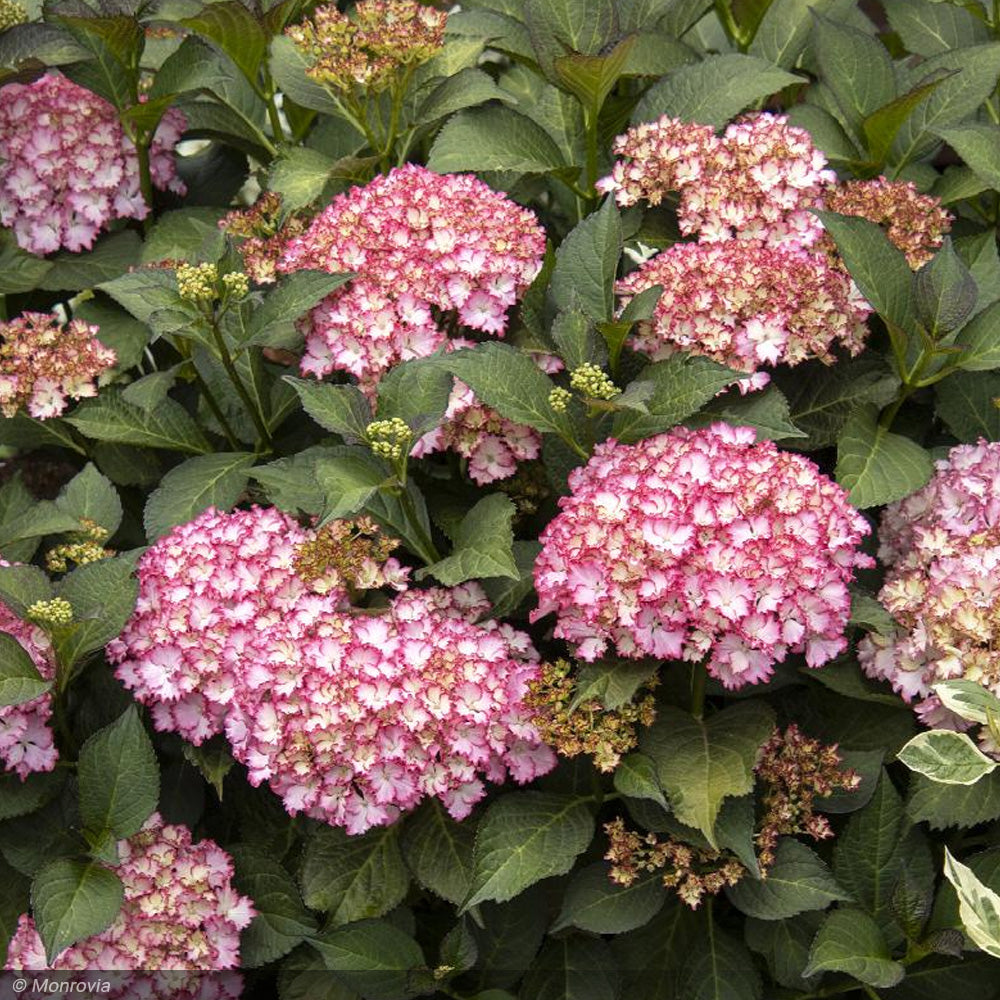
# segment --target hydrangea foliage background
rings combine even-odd
[[[1000,16],[986,0],[342,0],[0,0],[0,917],[5,975],[114,972],[114,996],[238,1000],[820,1000],[1000,1000]]]

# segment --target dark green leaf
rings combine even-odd
[[[25,648],[12,636],[5,632],[0,632],[0,708],[24,703],[32,700],[51,688],[51,682],[43,679]]]
[[[657,872],[643,876],[630,886],[621,886],[610,879],[610,866],[605,862],[598,862],[577,871],[567,887],[560,912],[551,930],[555,931],[571,926],[597,934],[618,934],[643,926],[663,907],[667,895],[662,884],[662,875]]]
[[[803,972],[807,976],[820,972],[830,971],[847,973],[862,982],[877,987],[891,987],[900,982],[904,974],[903,966],[893,960],[885,940],[875,921],[863,911],[855,909],[839,909],[830,914],[820,929],[811,948],[808,967]]]
[[[247,338],[240,346],[258,345],[273,347],[287,346],[289,340],[295,337],[295,322],[328,295],[350,280],[350,274],[330,274],[321,271],[305,270],[284,277],[274,290],[267,294],[262,305],[254,309],[246,328]]]
[[[513,503],[507,496],[498,493],[482,498],[466,515],[455,531],[453,554],[417,572],[418,580],[430,574],[447,586],[455,586],[470,579],[496,577],[520,578],[520,573],[514,559],[512,523],[516,510]]]
[[[599,211],[589,216],[570,232],[556,252],[556,262],[551,281],[550,290],[553,300],[561,310],[579,310],[594,321],[607,321],[611,319],[614,305],[614,283],[623,240],[620,215],[613,198],[607,198]]]
[[[379,380],[377,415],[379,419],[396,418],[402,419],[410,428],[415,438],[419,438],[439,425],[447,408],[453,383],[450,373],[439,364],[436,358],[418,358],[397,364]]]
[[[35,875],[31,888],[32,915],[44,945],[49,963],[64,949],[82,939],[102,932],[113,922],[119,911],[123,898],[123,885],[115,873],[99,864],[62,859],[51,862]]]

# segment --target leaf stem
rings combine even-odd
[[[221,361],[233,385],[251,416],[259,437],[258,445],[263,446],[264,450],[271,450],[272,440],[270,431],[263,417],[246,388],[235,366],[234,362],[218,324],[217,318],[213,315],[210,319],[209,323],[214,341]]]
[[[153,187],[150,162],[150,146],[152,139],[152,132],[141,132],[136,137],[134,141],[139,171],[140,192],[148,211],[142,221],[143,234],[148,233],[153,220]]]
[[[275,95],[273,91],[269,89],[265,96],[265,101],[273,135],[276,143],[284,143],[287,139],[280,117],[280,113],[275,102]]]
[[[194,374],[194,380],[209,409],[219,424],[228,443],[233,451],[239,451],[241,447],[232,428],[209,387],[192,363]]]

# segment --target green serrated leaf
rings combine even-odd
[[[306,909],[293,879],[281,865],[260,850],[243,845],[228,848],[235,865],[234,884],[238,891],[252,899],[256,915],[251,923],[243,932],[240,940],[241,966],[251,968],[262,966],[287,954],[317,929],[315,918]]]
[[[843,429],[839,443],[836,476],[838,483],[848,491],[848,499],[855,507],[862,509],[886,504],[909,495],[925,485],[933,473],[933,463],[929,453],[909,438],[891,432],[879,424],[877,406],[865,404],[849,417]]]
[[[86,828],[93,838],[113,837],[121,840],[137,832],[156,807],[159,795],[159,769],[153,746],[133,705],[112,724],[100,730],[88,739],[81,749],[78,766],[80,789],[80,813]]]
[[[419,883],[442,898],[459,906],[468,894],[472,872],[472,860],[475,831],[472,822],[458,823],[449,816],[437,799],[431,798],[406,822],[402,837],[402,851],[409,870]]]
[[[437,358],[418,358],[397,364],[379,380],[377,413],[378,419],[401,418],[410,428],[415,438],[419,438],[440,424],[448,405],[453,385],[452,375],[439,364]]]
[[[755,880],[747,878],[726,890],[727,897],[744,914],[762,920],[781,920],[807,911],[827,909],[832,903],[851,899],[850,895],[837,883],[828,867],[817,854],[804,844],[791,838],[782,838],[778,846],[773,864],[768,868],[765,879]]]
[[[326,912],[329,926],[338,926],[366,918],[380,917],[398,905],[406,894],[410,880],[399,849],[399,831],[394,827],[374,829],[360,836],[349,836],[338,828],[323,828],[308,841],[302,862],[300,877],[304,901],[309,908]]]
[[[476,503],[456,529],[452,554],[416,573],[419,580],[430,574],[447,586],[455,586],[471,579],[497,577],[520,578],[520,572],[514,559],[512,523],[516,510],[512,501],[504,494],[491,494]]]
[[[569,233],[556,252],[556,263],[551,277],[550,292],[558,308],[564,310],[579,310],[594,321],[610,321],[614,306],[614,283],[623,241],[620,215],[613,198],[607,198],[599,211],[589,216]]]
[[[298,394],[306,411],[321,427],[349,439],[364,440],[367,426],[373,420],[368,400],[357,387],[349,384],[337,385],[285,376],[285,381],[293,387]]]
[[[321,271],[303,270],[284,277],[276,287],[266,295],[261,306],[253,310],[246,328],[246,338],[239,343],[239,347],[254,345],[273,347],[284,347],[296,341],[295,322],[328,295],[350,280],[351,274],[331,274]]]
[[[630,886],[621,886],[610,879],[610,866],[605,862],[596,862],[576,872],[567,886],[560,911],[552,928],[553,932],[572,926],[597,934],[617,934],[633,930],[646,924],[663,906],[667,897],[660,874],[655,872],[640,878]]]
[[[655,722],[640,738],[640,749],[654,761],[660,784],[668,796],[672,811],[679,821],[700,831],[713,847],[717,847],[715,822],[724,799],[730,796],[742,796],[752,790],[758,750],[774,729],[774,713],[762,702],[746,702],[726,708],[703,722],[672,706],[660,708]]]
[[[439,173],[451,173],[465,171],[502,171],[519,174],[544,173],[561,169],[567,165],[564,156],[554,141],[542,127],[526,116],[505,106],[496,105],[488,107],[463,110],[454,115],[440,131],[431,149],[427,163],[428,168]]]
[[[826,971],[843,972],[871,986],[886,988],[894,986],[904,977],[904,967],[892,959],[890,951],[878,926],[873,919],[861,910],[846,908],[832,912],[819,930],[810,951],[809,962],[803,974],[807,976]]]
[[[0,632],[0,708],[28,702],[49,690],[52,684],[41,677],[40,673],[26,650],[14,637],[5,632]]]
[[[476,837],[469,894],[463,904],[463,911],[487,900],[506,902],[539,880],[570,871],[576,857],[586,849],[594,834],[594,819],[586,801],[574,796],[535,791],[523,791],[503,795],[491,804],[480,822]]]
[[[48,864],[37,873],[31,885],[32,916],[45,947],[47,960],[51,962],[61,951],[82,939],[102,932],[115,920],[123,900],[123,885],[115,873],[99,864],[60,859]]]
[[[654,120],[665,113],[683,120],[721,127],[741,111],[757,101],[789,86],[802,82],[801,78],[753,56],[732,53],[721,55],[710,55],[698,63],[681,67],[670,73],[648,90],[636,107],[631,119],[635,123]]]

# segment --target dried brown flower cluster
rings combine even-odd
[[[251,207],[230,212],[219,223],[220,228],[231,235],[244,239],[240,248],[247,274],[258,284],[273,283],[276,279],[276,264],[284,250],[288,239],[302,233],[306,227],[305,220],[294,214],[283,217],[281,195],[270,191],[262,194]]]
[[[783,732],[776,730],[770,740],[762,747],[756,769],[757,776],[764,785],[762,799],[764,813],[756,839],[759,862],[763,871],[773,863],[775,847],[780,836],[804,834],[818,840],[832,836],[832,830],[826,817],[815,812],[816,800],[839,790],[854,790],[860,785],[861,778],[856,772],[842,768],[836,745],[828,745],[807,737],[793,724]]]
[[[55,546],[46,553],[46,566],[50,572],[67,573],[71,563],[80,566],[112,556],[115,552],[103,546],[109,535],[108,530],[89,519],[81,519],[81,531],[75,534],[71,541]]]
[[[905,254],[912,269],[917,269],[931,259],[951,227],[952,215],[940,205],[940,198],[919,193],[912,182],[889,181],[884,176],[869,180],[852,180],[829,188],[824,197],[824,208],[843,215],[857,216],[886,227],[889,240]],[[834,252],[833,242],[826,236],[825,243],[828,251]]]
[[[604,829],[609,838],[609,847],[604,857],[611,863],[610,879],[620,885],[628,886],[633,884],[642,873],[664,870],[662,880],[665,887],[675,889],[680,899],[694,910],[698,907],[705,895],[717,895],[724,887],[735,885],[743,877],[746,868],[728,852],[696,848],[673,839],[661,841],[653,832],[642,835],[627,829],[622,817],[605,824]]]
[[[335,3],[317,8],[312,19],[287,29],[287,34],[312,63],[306,73],[314,80],[340,91],[351,92],[357,86],[372,92],[383,90],[394,84],[400,67],[411,67],[426,61],[439,51],[443,44],[447,14],[412,0],[363,0],[356,7],[351,18],[338,11]]]
[[[596,767],[603,772],[612,772],[620,762],[622,756],[634,748],[637,742],[636,725],[650,726],[655,718],[654,697],[649,694],[639,700],[612,710],[606,709],[599,700],[593,699],[574,705],[575,680],[570,663],[563,658],[551,663],[543,663],[538,678],[530,683],[525,703],[534,713],[532,721],[543,742],[554,748],[561,756],[574,757],[582,753],[590,755]],[[649,689],[655,685],[655,678],[644,686]]]
[[[339,587],[352,592],[396,584],[405,578],[406,571],[389,555],[399,544],[399,540],[383,534],[375,521],[367,517],[361,517],[354,520],[338,520],[330,522],[297,546],[294,562],[295,574],[315,592],[322,594]]]
[[[818,840],[833,836],[828,820],[815,812],[816,800],[836,790],[852,790],[860,784],[860,775],[842,768],[836,745],[826,745],[802,735],[794,724],[783,732],[777,729],[763,748],[755,771],[763,787],[762,799],[763,810],[755,840],[762,879],[774,861],[778,837],[785,835],[806,835]],[[676,890],[680,899],[694,910],[705,896],[718,894],[725,886],[735,885],[747,871],[741,862],[728,851],[694,847],[672,838],[661,840],[653,833],[641,834],[627,829],[621,817],[604,826],[610,842],[605,857],[611,864],[610,878],[622,886],[632,885],[642,873],[664,870],[663,885]]]

